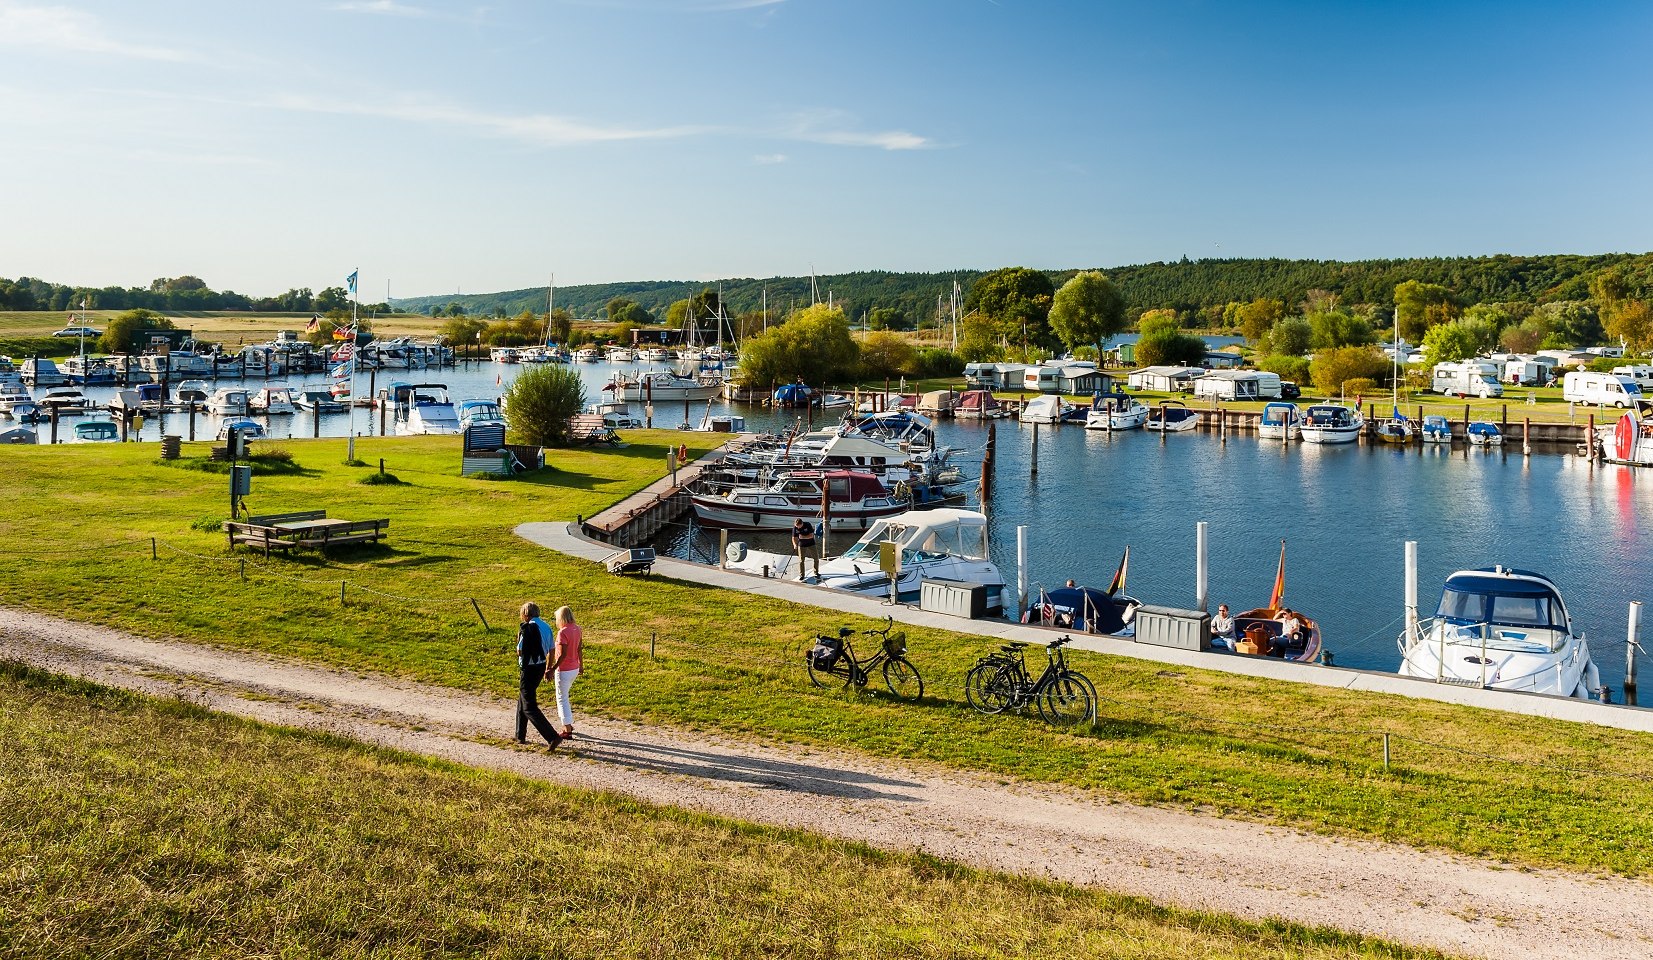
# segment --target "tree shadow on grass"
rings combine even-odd
[[[720,782],[731,782],[766,788],[850,799],[917,802],[920,798],[914,795],[880,788],[904,788],[915,790],[921,787],[919,783],[882,777],[861,771],[790,761],[769,760],[747,756],[719,754],[660,744],[634,743],[582,736],[570,744],[580,747],[580,758],[638,769]]]

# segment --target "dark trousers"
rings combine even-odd
[[[515,720],[515,737],[518,742],[525,741],[528,722],[532,721],[534,728],[549,744],[554,746],[560,743],[562,739],[549,722],[537,702],[537,690],[545,676],[546,666],[542,663],[535,665],[524,665],[520,667],[519,680],[519,697]]]

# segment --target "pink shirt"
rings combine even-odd
[[[581,628],[576,624],[570,624],[559,628],[556,637],[556,642],[562,647],[562,658],[557,667],[558,672],[577,670],[581,668],[581,651],[582,635]]]

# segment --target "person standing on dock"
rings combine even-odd
[[[800,517],[795,520],[792,529],[792,543],[798,558],[799,580],[806,578],[806,560],[813,560],[815,575],[819,578],[819,556],[816,550],[816,538],[814,526],[804,518]]]
[[[526,602],[521,606],[517,648],[519,667],[519,694],[515,722],[515,741],[525,745],[527,725],[531,721],[537,732],[546,739],[550,750],[554,750],[562,743],[562,738],[553,728],[537,703],[537,690],[544,678],[547,667],[547,656],[553,638],[547,624],[539,617],[540,611],[536,603]]]

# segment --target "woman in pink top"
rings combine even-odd
[[[563,738],[573,738],[572,715],[569,694],[572,684],[579,674],[581,666],[582,633],[569,606],[562,606],[555,613],[555,645],[552,658],[556,671],[557,706],[562,727],[560,733]]]

